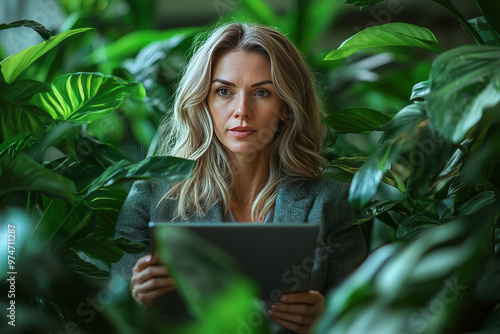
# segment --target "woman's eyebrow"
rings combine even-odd
[[[214,79],[212,82],[212,83],[217,82],[227,85],[235,87],[236,85],[233,83],[232,82],[221,79]],[[264,81],[258,82],[251,85],[250,87],[255,87],[267,84],[272,84],[274,83],[270,80],[266,80]]]
[[[254,87],[259,86],[266,84],[272,84],[274,83],[270,80],[266,80],[264,81],[258,82],[251,85],[250,87]]]
[[[212,82],[212,83],[217,82],[227,85],[235,87],[236,85],[234,83],[221,79],[214,79]]]

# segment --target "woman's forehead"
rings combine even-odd
[[[219,78],[228,81],[247,78],[251,78],[259,81],[270,80],[271,78],[271,66],[269,58],[264,54],[255,52],[237,51],[230,51],[223,54],[219,57],[214,65],[212,73],[213,79]]]

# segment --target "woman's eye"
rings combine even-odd
[[[260,89],[262,90],[258,90],[255,95],[259,97],[266,97],[270,95],[270,93],[266,90]]]
[[[224,88],[220,88],[216,90],[216,93],[221,96],[226,96],[230,95],[230,91],[228,89]]]

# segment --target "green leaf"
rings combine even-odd
[[[358,307],[372,300],[376,297],[373,285],[373,281],[381,267],[398,252],[401,248],[399,244],[394,243],[381,247],[374,251],[352,275],[340,286],[326,298],[326,308],[318,321],[316,329],[313,333],[331,333],[330,327],[338,326],[339,319],[348,312],[354,312],[359,310]],[[344,331],[339,331],[339,333],[344,333]]]
[[[370,48],[376,47],[397,46],[408,46],[415,47],[430,51],[439,54],[444,50],[442,48],[431,31],[425,28],[405,23],[389,23],[383,25],[375,26],[364,29],[342,43],[342,45],[336,50],[332,51],[326,56],[325,60],[337,60],[345,58],[356,52]]]
[[[445,210],[440,219],[444,222],[457,217],[475,214],[477,212],[488,205],[494,202],[496,198],[494,191],[483,191],[469,201],[465,203],[459,205],[455,207],[450,207]]]
[[[439,224],[437,217],[425,215],[417,215],[404,219],[399,225],[397,231],[397,235],[398,239],[405,241],[410,241],[416,238],[421,235],[429,229],[434,227]]]
[[[396,207],[402,208],[402,201],[390,200],[384,200],[386,201],[381,201],[374,204],[369,207],[365,208],[358,216],[358,221],[354,224],[358,225],[370,220],[390,210],[392,210]]]
[[[490,27],[488,23],[485,18],[481,16],[482,17],[479,17],[468,20],[468,22],[482,38],[486,45],[498,45],[500,44],[500,40],[496,34]]]
[[[456,143],[462,141],[465,135],[481,118],[485,109],[494,106],[500,102],[500,47],[482,46],[463,46],[445,52],[434,61],[430,75],[430,93],[427,97],[427,111],[428,117],[439,132],[447,139]]]
[[[47,111],[54,119],[67,120],[79,124],[89,122],[102,116],[118,108],[122,103],[124,98],[132,98],[138,100],[144,99],[145,93],[143,86],[139,83],[129,82],[114,76],[104,75],[100,73],[78,73],[76,74],[66,74],[59,77],[52,82],[50,92],[36,94],[30,101],[30,102]]]
[[[136,254],[139,253],[146,251],[147,247],[147,246],[141,243],[137,242],[131,241],[123,237],[119,237],[117,238],[112,240],[113,244],[115,245],[124,251],[128,253]]]
[[[390,118],[380,112],[366,108],[352,108],[337,112],[332,114],[323,119],[323,123],[335,129],[338,134],[353,133],[369,133],[378,129],[382,125],[390,121]]]
[[[424,81],[414,85],[410,99],[410,100],[415,101],[420,101],[424,100],[426,96],[430,93],[430,85],[429,81]]]
[[[50,122],[52,118],[48,113],[28,102],[34,94],[49,91],[48,85],[44,83],[31,80],[22,80],[9,85],[0,81],[0,88],[2,92],[0,96],[1,138],[6,139],[8,133],[21,133],[38,137],[44,132],[44,125]]]
[[[381,143],[385,141],[395,137],[400,136],[409,131],[422,122],[426,119],[425,107],[425,103],[417,102],[417,103],[409,105],[400,110],[390,121],[381,128],[384,132],[380,140]]]
[[[357,6],[361,9],[362,9],[374,6],[375,5],[380,2],[385,1],[383,0],[346,0],[345,4],[352,4]]]
[[[76,192],[76,188],[73,181],[53,172],[42,166],[24,153],[20,153],[12,159],[9,157],[3,157],[0,161],[0,197],[14,191],[22,190],[27,191],[38,191],[63,196],[71,200],[73,196]]]
[[[500,37],[500,21],[498,16],[500,12],[500,4],[498,0],[475,0],[486,20],[492,28],[497,34],[498,37]]]
[[[196,162],[192,160],[188,160],[174,157],[153,156],[135,164],[131,164],[127,161],[123,160],[110,167],[91,184],[87,193],[88,194],[92,193],[102,187],[108,187],[117,182],[144,179],[160,179],[170,183],[182,181],[190,177]]]
[[[349,202],[353,208],[360,209],[364,207],[376,193],[381,180],[391,164],[391,162],[397,158],[400,152],[399,145],[391,145],[390,143],[386,143],[373,153],[354,176],[350,187],[349,196]]]
[[[328,166],[338,168],[351,174],[355,174],[366,160],[369,158],[365,157],[343,157],[334,160],[330,162]]]
[[[470,24],[463,16],[460,11],[456,8],[452,1],[453,0],[432,0],[445,8],[460,24],[464,30],[465,30],[473,37],[477,44],[481,45],[485,43],[484,42],[481,37],[474,29]]]
[[[0,62],[1,67],[1,71],[6,82],[10,84],[29,66],[35,61],[70,36],[90,30],[93,28],[80,28],[61,33],[52,37],[47,41],[45,41],[37,45],[29,47],[13,55],[12,55]]]
[[[75,251],[82,251],[88,256],[92,258],[111,263],[118,261],[122,256],[123,252],[118,246],[114,244],[113,240],[106,238],[93,239],[78,240],[71,242],[71,248]]]
[[[12,22],[8,24],[0,24],[0,30],[8,29],[18,27],[27,27],[32,29],[41,36],[44,40],[49,40],[51,36],[52,38],[52,33],[44,27],[44,26],[37,22],[32,20],[22,20],[18,21]]]

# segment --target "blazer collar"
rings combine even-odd
[[[306,191],[304,182],[294,182],[292,183],[285,183],[278,186],[273,223],[284,223],[303,222],[307,221],[307,216],[310,211],[313,202],[314,196]],[[194,217],[194,222],[200,222],[222,223],[224,220],[224,215],[221,202],[216,202],[208,211],[205,217],[200,217],[198,216]]]
[[[305,186],[305,182],[295,182],[291,183],[286,183],[278,185],[278,191],[275,208],[274,223],[284,223],[303,222],[307,221],[307,216],[311,208],[313,201],[313,196],[306,191]]]

